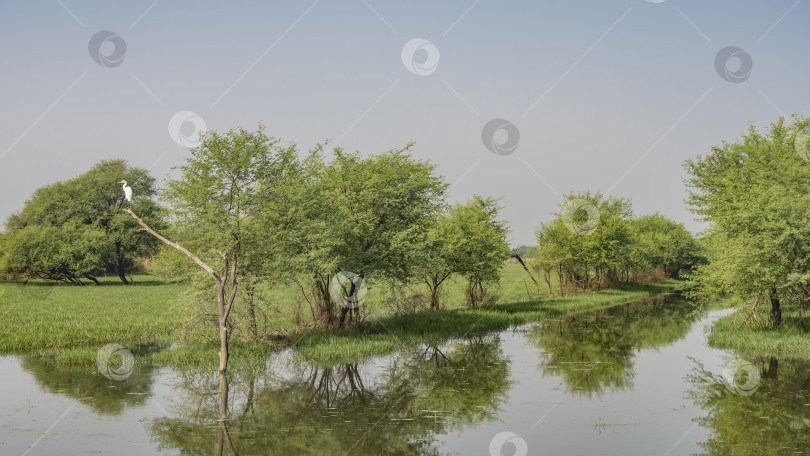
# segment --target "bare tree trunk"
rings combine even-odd
[[[435,311],[439,309],[438,286],[434,284],[430,288],[430,310]]]
[[[545,283],[546,283],[549,290],[549,294],[552,298],[553,296],[553,291],[552,287],[550,283],[550,275],[549,271],[543,271],[543,276]]]
[[[116,271],[119,278],[124,285],[128,285],[129,283],[125,276],[126,272],[124,266],[123,256],[119,251],[119,246],[120,245],[116,244],[116,252],[117,256],[116,263]]]
[[[781,308],[781,304],[775,287],[771,287],[770,294],[770,299],[772,307],[771,314],[772,320],[775,326],[781,325],[782,321]]]
[[[228,381],[224,373],[220,373],[219,393],[220,397],[220,410],[218,422],[218,436],[215,454],[222,455],[224,448],[228,448],[229,455],[235,455],[237,454],[229,434],[227,426],[228,406],[228,393],[229,395]]]
[[[225,310],[224,283],[220,280],[217,284],[217,296],[219,315],[220,350],[219,357],[220,359],[219,372],[226,372],[229,355],[228,346],[227,321],[227,317],[224,312]]]
[[[512,256],[515,257],[533,281],[535,285],[539,290],[539,285],[535,278],[533,276],[523,260],[517,252],[515,251]]]

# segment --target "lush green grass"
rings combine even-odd
[[[61,364],[93,364],[99,347],[108,343],[119,343],[136,352],[138,362],[158,362],[181,366],[215,366],[217,358],[216,331],[200,319],[189,323],[188,286],[162,282],[148,276],[138,276],[134,286],[121,286],[116,279],[104,279],[101,286],[57,285],[34,281],[24,286],[15,282],[0,282],[0,313],[6,330],[0,332],[0,353],[21,353],[53,358]],[[248,367],[264,361],[264,355],[278,348],[295,347],[300,356],[323,363],[356,361],[422,343],[440,343],[450,339],[473,334],[506,329],[511,326],[615,305],[682,288],[683,282],[671,280],[660,283],[565,297],[497,305],[476,309],[463,309],[463,282],[450,282],[443,293],[448,310],[387,317],[380,301],[383,295],[372,289],[367,302],[372,310],[366,322],[359,327],[340,331],[295,331],[291,313],[294,289],[274,290],[268,319],[264,322],[266,330],[284,330],[258,342],[232,341],[232,366]],[[526,300],[528,283],[529,293],[537,292],[520,265],[508,264],[500,288],[501,302],[508,300]],[[547,296],[548,288],[543,283],[538,294]],[[170,350],[153,350],[175,344]]]
[[[783,305],[783,324],[773,329],[768,321],[769,305],[760,305],[756,313],[748,322],[744,323],[750,309],[749,305],[730,315],[720,319],[712,326],[708,341],[711,346],[738,350],[752,356],[766,356],[810,358],[810,314],[806,311],[802,313],[793,307],[787,308]]]
[[[65,347],[73,347],[111,342],[126,343],[139,342],[168,344],[171,340],[173,331],[184,317],[176,311],[177,297],[187,289],[186,285],[172,284],[151,280],[148,276],[138,276],[133,286],[124,286],[116,279],[103,279],[101,286],[89,285],[82,287],[33,281],[25,285],[15,282],[0,282],[0,313],[3,323],[3,329],[0,333],[0,353],[33,349],[42,350]]]

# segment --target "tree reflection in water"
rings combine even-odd
[[[162,449],[178,449],[184,453],[206,453],[216,435],[216,454],[343,454],[349,451],[356,454],[437,454],[434,435],[464,428],[495,416],[506,397],[509,386],[509,367],[496,338],[479,338],[442,347],[428,347],[394,356],[389,364],[377,374],[354,363],[324,367],[302,364],[291,366],[287,378],[282,379],[267,373],[218,376],[183,372],[177,389],[184,391],[184,398],[173,407],[171,416],[153,421],[150,430]]]
[[[31,374],[36,381],[47,391],[68,396],[89,407],[99,414],[112,415],[120,415],[126,408],[135,408],[143,406],[152,395],[152,385],[157,373],[155,367],[150,364],[135,364],[132,373],[126,380],[118,381],[107,378],[100,374],[96,368],[83,366],[59,366],[50,360],[27,356],[21,358],[21,365],[23,369]]]
[[[760,374],[759,383],[755,391],[747,396],[735,394],[724,383],[722,377],[705,369],[703,365],[696,361],[696,366],[688,378],[692,386],[689,395],[707,414],[695,420],[711,431],[711,436],[702,446],[706,455],[750,454],[767,455],[804,454],[810,449],[810,363],[806,360],[767,358],[752,359]]]
[[[536,327],[526,335],[527,339],[543,352],[542,371],[544,376],[560,376],[573,394],[591,397],[600,396],[606,391],[619,391],[631,389],[633,385],[633,360],[637,352],[644,349],[657,349],[670,345],[683,338],[689,331],[697,315],[693,314],[693,306],[677,294],[641,302],[624,305],[587,314],[576,315],[557,322],[547,323]]]

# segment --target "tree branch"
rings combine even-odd
[[[201,259],[190,252],[178,243],[171,241],[157,233],[151,228],[129,208],[126,208],[122,211],[129,213],[137,222],[142,228],[142,230],[147,232],[169,246],[176,249],[185,255],[208,273],[218,282],[221,280],[218,274],[209,266],[201,260]]]

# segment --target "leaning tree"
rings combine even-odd
[[[243,265],[244,258],[253,258],[252,252],[262,248],[254,231],[263,209],[262,198],[268,187],[283,180],[292,146],[285,148],[281,147],[278,140],[265,134],[262,124],[256,132],[238,128],[222,133],[210,130],[202,136],[200,145],[190,151],[191,155],[179,169],[180,176],[169,181],[164,196],[170,205],[169,220],[172,226],[167,230],[167,235],[177,240],[173,241],[155,231],[129,208],[125,209],[140,225],[141,229],[167,245],[179,251],[191,260],[213,279],[216,289],[220,343],[220,372],[226,372],[228,360],[228,319],[239,289],[238,279],[249,262]]]

